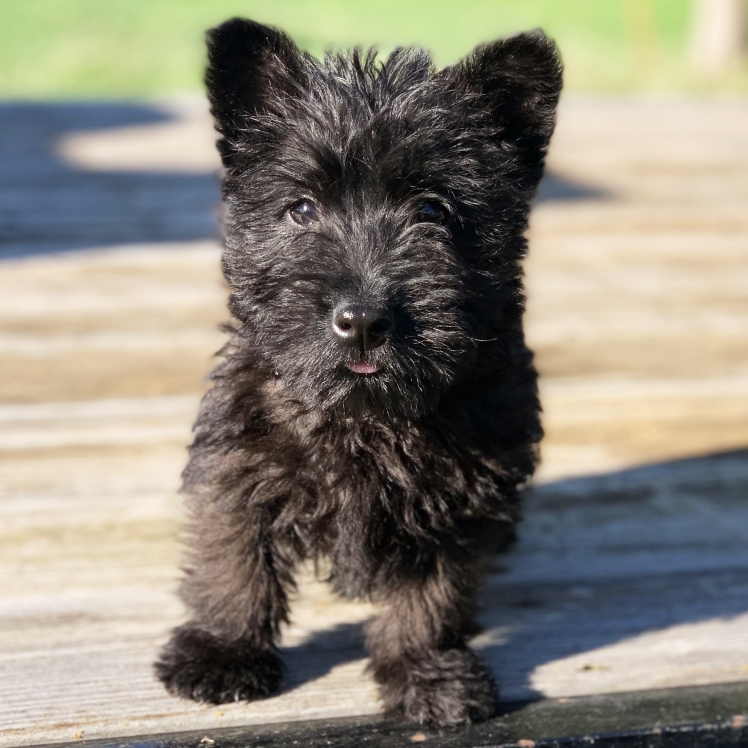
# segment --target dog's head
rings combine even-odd
[[[231,310],[266,362],[293,396],[310,408],[376,412],[408,418],[430,410],[449,387],[467,383],[476,370],[500,366],[519,330],[522,301],[520,270],[529,201],[540,178],[561,84],[560,65],[552,44],[541,34],[521,35],[478,48],[461,64],[436,72],[428,55],[418,50],[396,50],[380,65],[374,53],[329,54],[322,63],[302,52],[281,32],[236,18],[209,32],[209,62],[206,79],[225,169],[224,198],[226,206],[224,270],[232,290]]]

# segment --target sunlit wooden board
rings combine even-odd
[[[0,275],[0,745],[14,745],[377,712],[379,705],[367,674],[361,629],[375,608],[336,600],[306,569],[283,645],[288,677],[283,693],[262,703],[210,707],[174,700],[153,679],[150,662],[184,612],[173,594],[181,558],[176,536],[183,516],[177,489],[191,426],[220,335],[226,301],[211,213],[216,193],[210,123],[202,104],[0,107],[0,217],[5,228]],[[474,641],[501,679],[504,699],[565,696],[748,680],[748,215],[748,105],[728,103],[571,102],[562,109],[548,180],[533,216],[528,274],[528,337],[537,354],[547,434],[537,489],[529,495],[518,545],[497,561],[482,597],[483,632]],[[115,207],[124,190],[126,211]]]

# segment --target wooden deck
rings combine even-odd
[[[209,708],[167,696],[150,673],[154,654],[184,614],[173,593],[181,557],[175,537],[183,514],[176,492],[191,426],[226,314],[212,214],[218,194],[210,123],[202,103],[174,102],[136,105],[4,105],[0,107],[0,704],[0,745],[8,746],[377,713],[376,691],[363,669],[362,625],[375,611],[370,605],[339,602],[307,574],[283,642],[289,682],[281,695],[263,702]],[[503,698],[557,697],[748,681],[748,103],[671,103],[573,100],[564,102],[547,178],[532,220],[527,331],[540,368],[547,437],[537,488],[529,497],[519,545],[497,563],[482,597],[485,631],[473,642],[500,675]]]

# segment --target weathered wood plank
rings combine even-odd
[[[180,557],[176,536],[184,512],[176,492],[190,427],[226,314],[218,248],[199,227],[211,225],[208,184],[215,186],[212,134],[204,107],[19,107],[0,107],[0,191],[2,236],[0,279],[0,746],[89,738],[372,713],[378,710],[374,686],[366,675],[361,626],[375,612],[371,605],[339,602],[307,572],[284,641],[288,685],[281,695],[260,703],[213,708],[170,699],[153,679],[149,663],[183,612],[173,593]],[[564,108],[550,166],[556,177],[534,213],[528,273],[528,337],[538,353],[545,417],[544,463],[515,548],[497,562],[482,598],[484,631],[474,642],[502,678],[504,698],[557,697],[748,680],[748,454],[748,217],[748,105],[577,102]],[[114,197],[132,189],[124,212],[94,194],[99,187]],[[180,154],[190,148],[188,169]]]

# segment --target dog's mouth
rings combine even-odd
[[[344,364],[349,370],[359,375],[368,376],[378,373],[382,368],[380,364],[363,361],[349,361]]]

